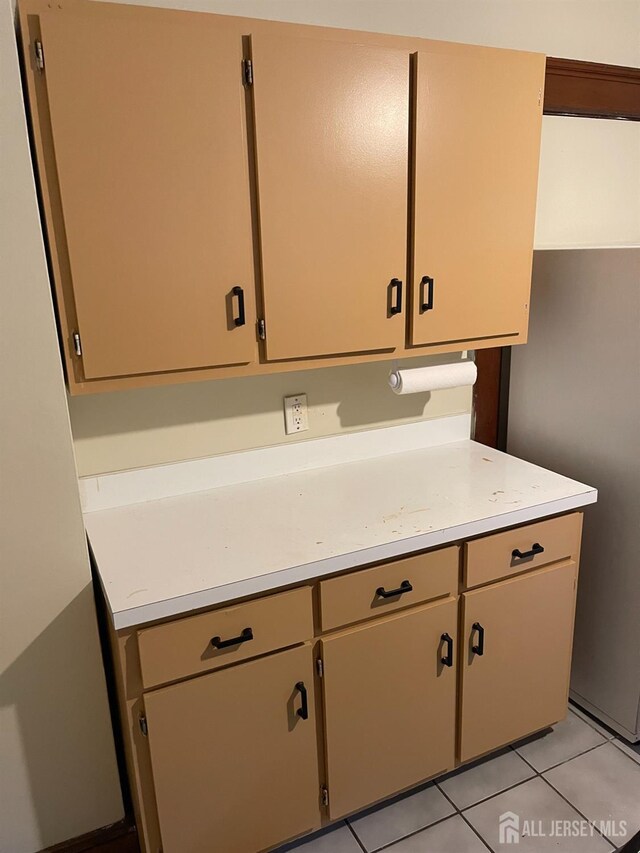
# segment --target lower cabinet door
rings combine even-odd
[[[324,707],[325,713],[327,778],[330,818],[337,818],[451,768],[454,762],[456,715],[456,657],[457,599],[450,597],[440,602],[403,612],[365,625],[340,632],[322,639]]]
[[[255,853],[320,825],[318,758],[314,704],[314,674],[311,648],[309,644],[158,690],[144,696],[152,766],[164,853]]]
[[[571,560],[518,577],[465,593],[463,597],[462,674],[460,760],[466,761],[559,721],[567,712],[576,589],[577,565]]]

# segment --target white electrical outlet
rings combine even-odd
[[[308,430],[308,417],[307,398],[306,394],[299,394],[297,395],[284,398],[285,431],[286,435]]]

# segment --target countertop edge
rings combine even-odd
[[[597,502],[597,489],[589,489],[579,494],[445,528],[300,565],[169,599],[122,610],[113,610],[106,591],[114,629],[118,631],[136,627],[167,618],[185,616],[195,611],[245,597],[272,591],[290,585],[383,560],[410,555],[416,552],[453,543],[476,536],[578,509]]]

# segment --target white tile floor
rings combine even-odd
[[[515,849],[523,853],[607,853],[620,847],[640,829],[640,747],[631,747],[574,707],[565,721],[547,731],[407,794],[362,813],[299,842],[282,847],[278,853],[373,853],[380,850],[398,853],[504,853]],[[509,811],[520,818],[518,846],[500,841],[499,817]],[[591,830],[589,822],[595,823],[602,831]],[[557,834],[565,825],[571,834]],[[624,820],[627,832],[621,835]]]

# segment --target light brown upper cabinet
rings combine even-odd
[[[419,52],[414,58],[414,164],[411,344],[434,345],[513,336],[513,343],[525,342],[527,333],[545,61],[542,55],[476,47],[456,54]]]
[[[85,380],[251,362],[256,358],[254,277],[244,93],[241,75],[242,39],[216,26],[215,18],[150,9],[146,15],[127,15],[118,10],[93,12],[76,7],[69,11],[49,10],[40,14],[46,85],[61,204],[56,232],[64,230],[66,241],[57,240],[59,269],[68,298],[64,345],[80,348]]]
[[[278,360],[389,350],[404,346],[406,313],[404,307],[407,223],[409,109],[409,52],[360,44],[262,34],[252,38],[256,151],[267,359]]]
[[[67,378],[71,394],[231,376],[240,376],[526,342],[545,60],[542,55],[401,37],[87,0],[19,0],[22,44],[33,136]]]

